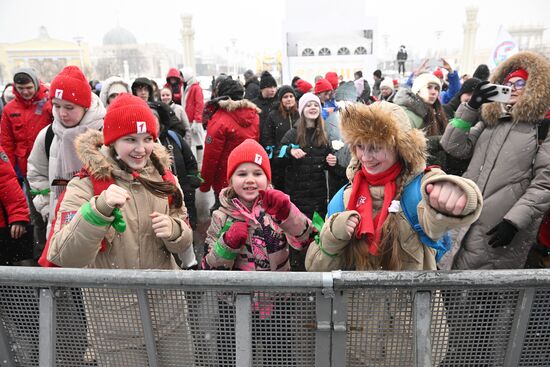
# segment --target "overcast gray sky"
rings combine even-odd
[[[0,0],[0,42],[17,42],[35,38],[41,25],[46,26],[52,38],[71,40],[80,35],[89,44],[101,44],[103,35],[118,23],[132,32],[140,43],[161,43],[173,48],[179,48],[180,14],[189,13],[194,14],[195,41],[196,49],[209,50],[226,46],[231,38],[235,38],[251,52],[273,51],[281,49],[281,24],[286,10],[284,0],[236,0],[229,2],[225,0],[165,0],[143,2],[132,0],[112,0],[76,1],[62,0]],[[368,14],[379,17],[379,35],[388,34],[391,47],[406,43],[409,50],[421,50],[434,46],[436,29],[443,31],[440,43],[456,48],[462,47],[463,24],[465,19],[465,6],[477,3],[479,8],[478,19],[478,48],[492,47],[500,23],[506,26],[536,24],[550,28],[550,0],[526,0],[520,1],[486,0],[482,1],[462,0],[406,0],[372,1],[366,0]],[[333,8],[326,11],[345,14],[354,9],[340,9],[336,0]],[[322,26],[312,19],[304,19],[312,24],[312,31]],[[546,30],[545,39],[550,39],[550,30]],[[337,28],[337,23],[330,26]]]

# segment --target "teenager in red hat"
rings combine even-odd
[[[123,92],[112,102],[105,117],[103,131],[90,130],[76,139],[76,154],[83,163],[85,169],[70,181],[58,207],[47,247],[40,261],[43,266],[55,265],[65,267],[112,269],[179,269],[172,253],[181,253],[192,245],[192,231],[187,222],[187,214],[179,184],[169,170],[170,158],[165,148],[154,142],[158,134],[156,119],[146,102],[137,97]],[[93,305],[87,305],[86,310],[89,325],[93,325],[92,335],[89,339],[99,365],[110,365],[109,361],[116,360],[118,354],[135,356],[135,361],[147,362],[147,355],[144,351],[142,341],[131,336],[111,323],[105,314],[118,312],[120,306],[107,297],[93,296],[93,290],[85,290],[94,301]],[[172,308],[163,310],[162,302],[154,294],[149,302],[161,315],[154,327],[159,352],[175,341],[168,338],[181,340],[186,338],[186,328],[181,317],[175,317],[173,313],[185,311]],[[133,293],[127,296],[124,307],[139,310],[137,299]],[[169,353],[160,353],[159,365],[168,365]],[[116,343],[108,342],[117,339]]]
[[[269,159],[263,147],[253,139],[247,139],[233,150],[227,159],[227,179],[229,186],[220,193],[221,208],[213,212],[211,224],[207,232],[206,244],[210,247],[203,261],[203,269],[257,271],[291,271],[289,259],[289,246],[301,251],[309,244],[312,231],[311,221],[291,202],[289,196],[271,187],[271,169]]]
[[[105,109],[99,97],[91,91],[88,81],[80,69],[75,66],[66,66],[53,80],[50,87],[50,97],[53,107],[54,120],[52,124],[42,129],[38,135],[28,160],[28,180],[31,188],[36,195],[33,200],[35,207],[42,215],[46,223],[51,222],[59,197],[72,177],[82,169],[82,162],[76,154],[74,143],[77,136],[90,129],[97,130],[102,129]]]

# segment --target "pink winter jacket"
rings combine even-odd
[[[298,250],[305,250],[310,242],[313,228],[311,221],[292,204],[290,213],[287,219],[282,222],[276,220],[264,211],[261,205],[261,201],[257,202],[250,211],[236,198],[231,199],[227,197],[227,189],[223,189],[220,194],[221,208],[213,212],[211,224],[207,231],[206,243],[210,246],[202,264],[203,269],[210,270],[275,271],[290,271],[289,254],[289,245]],[[225,244],[223,235],[234,221],[246,221],[249,225],[249,236],[246,245],[236,250],[231,248]]]

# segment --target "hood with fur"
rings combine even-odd
[[[538,122],[550,108],[550,62],[543,56],[534,52],[524,51],[511,56],[497,67],[489,79],[491,83],[502,84],[507,75],[519,68],[525,69],[529,74],[523,95],[513,107],[510,112],[512,116],[513,121],[531,123]],[[497,102],[483,104],[482,111],[482,117],[484,122],[490,126],[498,123],[498,119],[505,114],[504,104]]]
[[[236,123],[243,127],[247,127],[252,125],[257,119],[261,111],[256,105],[248,100],[244,99],[236,101],[229,99],[219,100],[218,103],[219,108],[218,113],[222,110],[227,112],[233,116]]]
[[[115,170],[120,171],[113,158],[109,156],[109,148],[103,145],[103,133],[97,130],[90,130],[78,136],[75,141],[76,150],[77,154],[88,172],[97,179],[103,179],[112,178]],[[157,156],[163,167],[169,170],[170,164],[170,156],[167,150],[161,144],[155,144],[153,151]],[[146,168],[153,167],[151,162],[148,162]]]
[[[361,104],[352,104],[340,112],[341,122],[341,132],[345,142],[349,144],[353,158],[348,170],[348,177],[360,166],[355,153],[355,146],[361,143],[369,143],[389,147],[395,147],[399,156],[404,164],[404,175],[412,175],[421,172],[426,166],[427,145],[425,136],[423,131],[419,129],[413,129],[405,112],[402,108],[395,104],[383,101],[374,103],[368,106]]]

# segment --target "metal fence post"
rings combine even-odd
[[[43,288],[39,290],[39,315],[39,365],[42,367],[55,367],[56,363],[55,359],[56,333],[56,315],[57,311],[54,293],[51,288]]]
[[[332,366],[345,367],[347,354],[346,352],[347,342],[347,311],[348,307],[349,291],[341,290],[335,290],[335,293],[333,301],[333,309],[332,318],[333,322],[332,345]]]
[[[248,294],[236,294],[236,303],[235,307],[236,311],[236,323],[235,327],[236,347],[236,366],[243,367],[252,367],[252,324],[251,295],[247,293]]]
[[[140,314],[143,326],[145,343],[150,367],[158,367],[157,358],[157,352],[152,323],[152,321],[149,304],[146,293],[146,289],[137,289],[138,298]]]
[[[531,315],[531,311],[535,295],[535,288],[528,288],[521,291],[522,296],[515,310],[514,318],[511,330],[511,334],[503,366],[506,367],[511,367],[518,366],[520,359],[525,337],[529,323],[529,319]]]
[[[432,366],[431,355],[431,332],[430,334],[431,326],[431,291],[418,291],[415,293],[413,306],[414,318],[415,362],[417,367]]]
[[[334,296],[333,283],[331,273],[322,273],[323,285],[323,289],[316,292],[316,311],[315,344],[315,367],[330,367],[331,359],[331,343],[332,321],[332,300]]]

